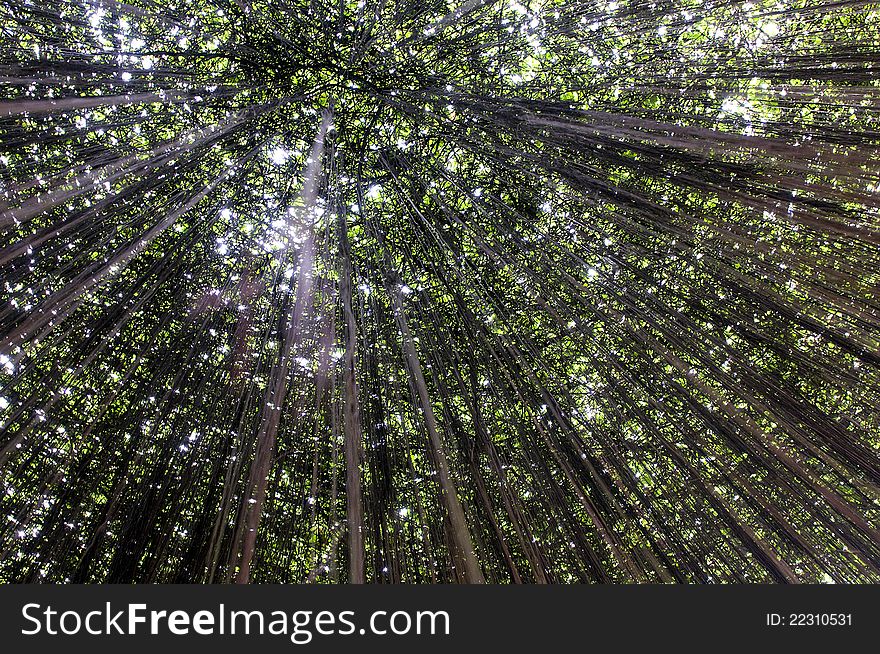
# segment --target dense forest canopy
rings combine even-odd
[[[880,5],[858,0],[359,0],[1,0],[0,19],[0,581],[153,582],[880,582],[880,214]]]

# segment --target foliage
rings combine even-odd
[[[464,1],[181,0],[6,0],[0,7],[0,264],[3,273],[0,312],[0,578],[7,581],[320,582],[847,582],[880,580],[880,334],[878,6],[855,0]]]

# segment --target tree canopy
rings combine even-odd
[[[0,17],[0,580],[98,582],[880,582],[880,130],[880,6],[859,0],[126,0],[3,0]]]

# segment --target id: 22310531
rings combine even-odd
[[[792,613],[788,614],[768,613],[766,616],[766,622],[767,626],[852,626],[853,622],[853,618],[851,613]]]

